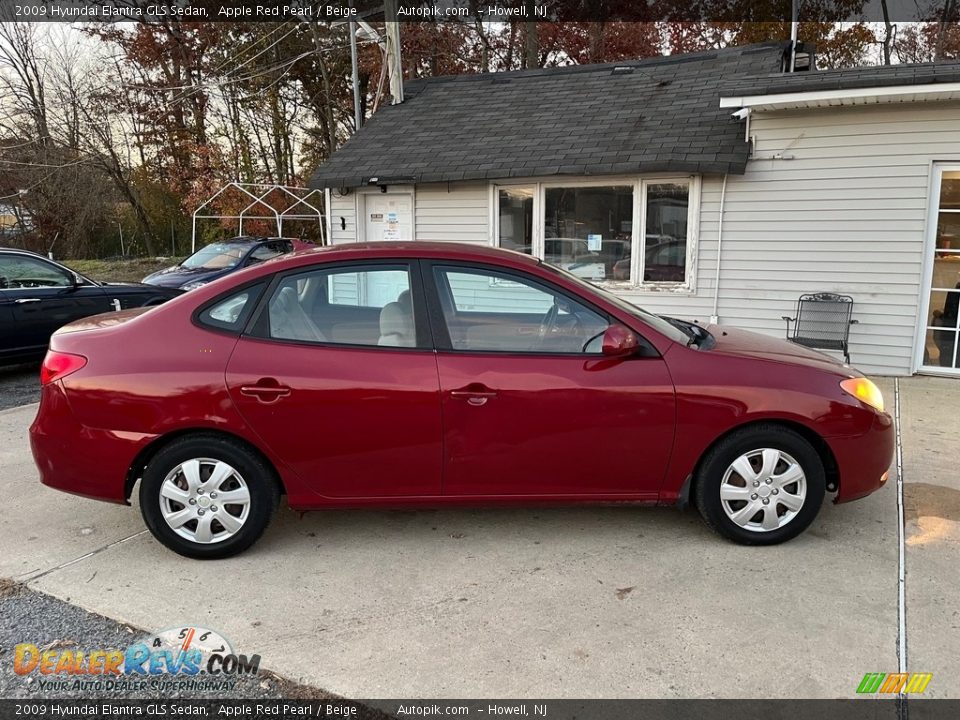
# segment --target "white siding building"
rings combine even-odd
[[[854,297],[850,350],[853,364],[867,372],[898,375],[920,372],[960,374],[956,347],[960,290],[960,66],[902,66],[786,75],[778,71],[783,46],[763,46],[588,69],[508,73],[498,80],[429,81],[404,104],[385,109],[314,176],[313,185],[326,188],[332,243],[394,239],[437,240],[506,246],[556,262],[654,312],[707,323],[716,321],[782,337],[801,293],[833,292]],[[415,113],[427,113],[435,120],[420,130],[443,138],[462,125],[482,147],[438,147],[434,155],[421,136],[391,159],[391,133],[404,134],[407,119],[419,128],[425,124]],[[568,96],[549,86],[546,96],[564,107],[541,115],[529,110],[551,100],[528,100],[536,88],[567,80]],[[504,119],[504,105],[521,104],[524,135],[507,122],[487,123],[485,107]],[[609,98],[607,125],[593,93]],[[624,98],[623,81],[632,81],[639,96]],[[572,127],[579,117],[581,136]]]

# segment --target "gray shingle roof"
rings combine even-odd
[[[931,64],[910,64],[886,66],[873,66],[788,74],[779,73],[727,79],[721,88],[723,96],[744,96],[830,90],[844,90],[877,87],[888,87],[960,82],[960,62]]]
[[[414,183],[552,175],[595,175],[668,171],[696,173],[744,173],[748,155],[742,124],[719,108],[720,88],[729,79],[779,71],[785,43],[769,43],[715,51],[610,64],[435,78],[407,83],[404,104],[384,107],[312,176],[310,187],[357,187],[377,177],[384,184]]]

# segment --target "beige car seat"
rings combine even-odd
[[[380,314],[380,337],[378,342],[379,346],[416,347],[416,337],[412,305],[409,290],[405,290],[398,296],[397,301],[389,303],[384,306]]]
[[[272,338],[304,341],[325,342],[326,338],[309,317],[303,309],[293,287],[288,286],[283,288],[271,300],[269,306],[270,332]]]

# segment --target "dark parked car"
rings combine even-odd
[[[140,506],[148,528],[163,544],[187,556],[206,558],[232,556],[257,540],[284,494],[295,510],[384,506],[434,506],[580,502],[696,505],[711,528],[740,543],[765,545],[789,540],[810,525],[828,491],[841,503],[873,493],[886,482],[894,445],[893,423],[877,387],[854,369],[800,345],[738,329],[663,319],[528,255],[460,244],[384,242],[342,245],[292,255],[236,274],[149,311],[80,321],[55,333],[42,372],[42,402],[29,436],[41,479],[48,486],[93,498],[125,504],[139,481]]]
[[[5,364],[41,358],[46,350],[51,334],[62,325],[81,318],[106,312],[157,305],[182,292],[178,290],[154,287],[137,283],[100,283],[85,277],[60,264],[34,253],[23,250],[0,248],[0,362]]]
[[[240,236],[228,240],[212,243],[202,248],[179,264],[154,273],[144,278],[142,282],[153,285],[193,290],[209,282],[241,269],[298,249],[301,243],[291,238]]]
[[[653,282],[682,282],[685,276],[686,256],[686,239],[670,239],[651,246],[648,235],[648,245],[645,253],[644,276],[644,281]],[[630,258],[626,257],[613,265],[613,280],[624,281],[630,279]]]

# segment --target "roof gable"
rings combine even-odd
[[[313,175],[311,187],[354,187],[374,183],[391,184],[564,175],[606,175],[664,171],[690,173],[744,173],[749,151],[741,125],[719,107],[720,87],[726,79],[779,71],[785,43],[771,43],[715,51],[611,64],[434,78],[410,82],[405,88],[405,103],[384,107]]]

